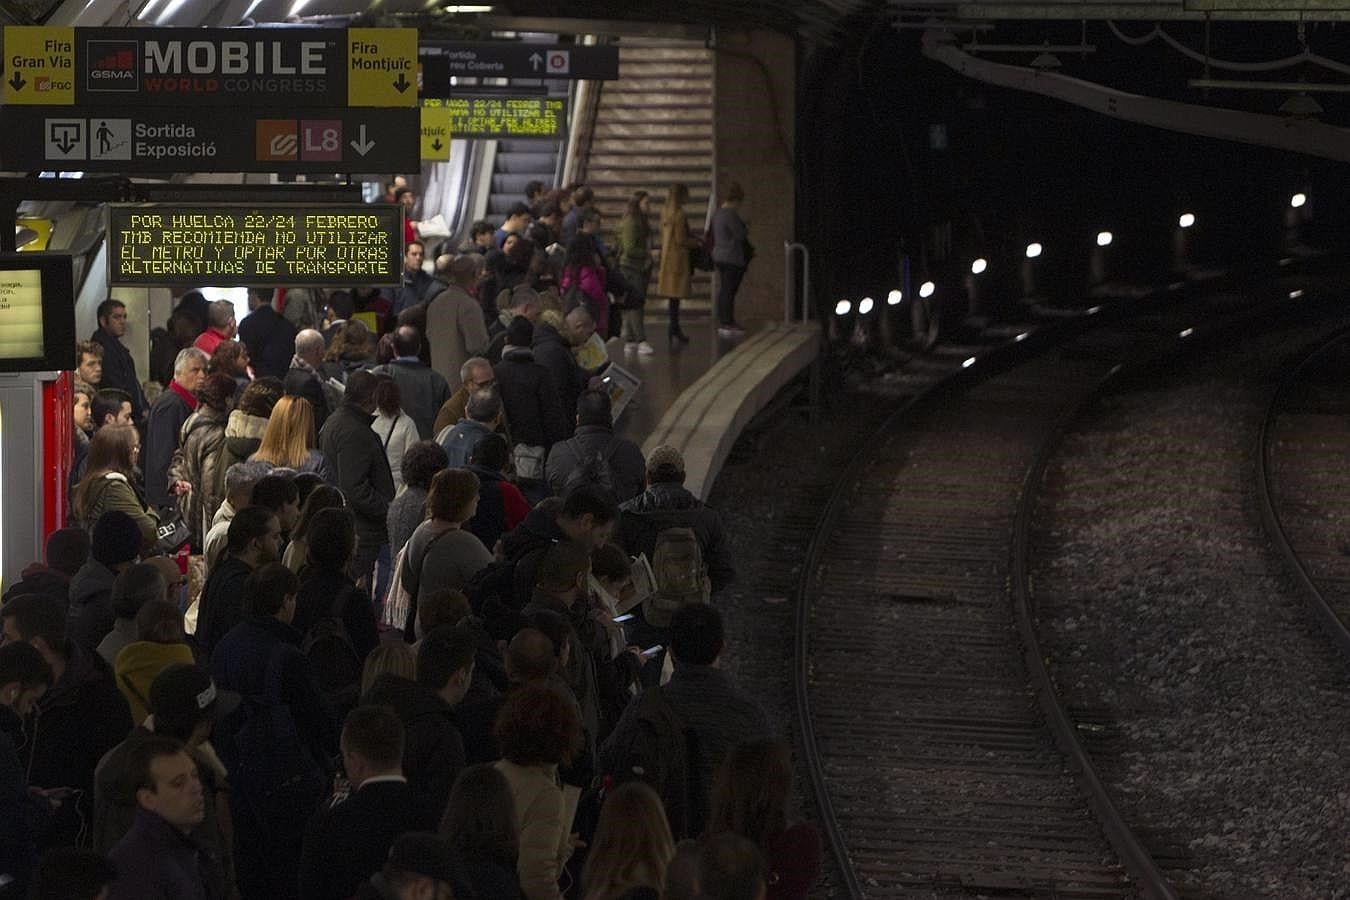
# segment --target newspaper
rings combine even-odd
[[[631,572],[634,590],[629,599],[618,604],[616,608],[616,615],[622,615],[630,611],[656,592],[654,573],[645,554],[641,554],[632,561]]]

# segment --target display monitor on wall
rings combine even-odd
[[[0,372],[28,372],[69,370],[74,368],[75,325],[72,263],[69,255],[24,253],[20,254],[0,254]]]

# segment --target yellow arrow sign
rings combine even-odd
[[[450,110],[444,107],[424,105],[421,109],[421,159],[432,161],[448,161],[450,154]]]
[[[348,28],[347,32],[348,54],[348,105],[354,107],[412,107],[417,105],[417,30],[413,28]]]
[[[74,101],[74,72],[75,66],[74,27],[5,26],[4,31],[5,72],[3,98],[4,104],[51,105],[72,105]]]

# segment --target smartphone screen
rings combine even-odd
[[[663,649],[663,645],[658,645],[642,650],[642,655],[645,657],[653,657]]]
[[[635,617],[633,613],[627,613],[614,617],[613,621],[616,623],[623,623],[631,620]]]

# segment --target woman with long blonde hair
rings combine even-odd
[[[336,473],[322,452],[316,449],[314,413],[308,400],[300,396],[286,395],[279,399],[273,409],[259,447],[249,459],[267,463],[274,467],[285,467],[301,472],[314,472],[330,484],[336,484]]]
[[[675,852],[672,836],[662,803],[654,790],[645,784],[634,781],[618,787],[605,800],[584,870],[583,880],[585,900],[659,900],[666,881],[666,870]]]

